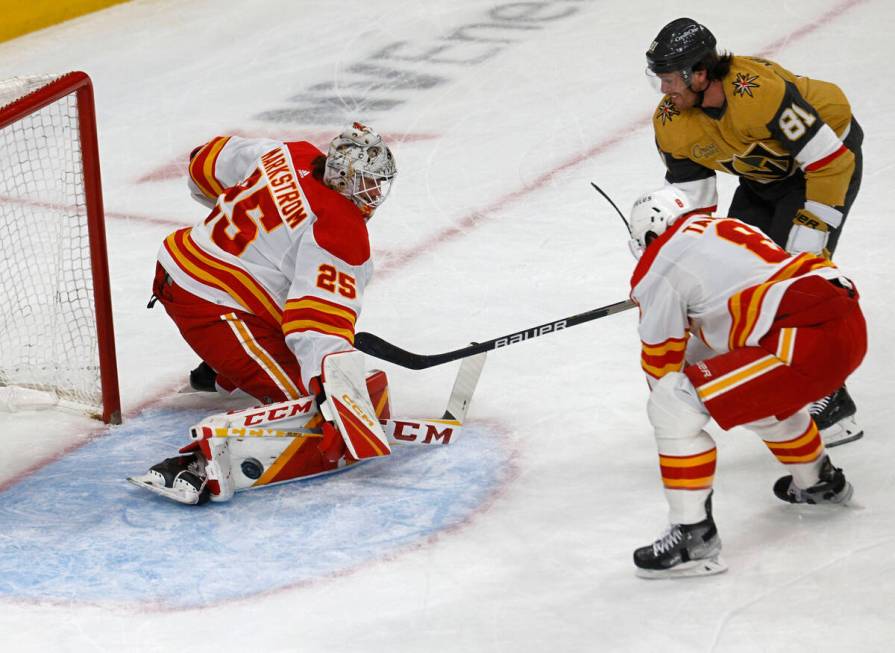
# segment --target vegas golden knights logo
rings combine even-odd
[[[727,161],[718,161],[727,171],[735,175],[758,181],[774,181],[786,178],[792,174],[796,168],[795,160],[788,154],[779,154],[771,150],[765,145],[761,143],[753,143],[745,153],[736,155]]]
[[[656,114],[656,118],[661,120],[663,125],[671,121],[673,117],[679,115],[680,113],[674,106],[674,105],[670,99],[666,98],[658,108]]]
[[[737,73],[736,79],[732,81],[734,95],[754,97],[752,90],[761,86],[755,81],[759,79],[758,75],[750,75],[743,73]]]

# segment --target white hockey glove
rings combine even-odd
[[[809,252],[829,258],[829,253],[826,249],[830,226],[821,219],[811,212],[803,208],[798,211],[793,221],[793,226],[789,233],[785,249],[792,254],[797,254],[805,252]]]

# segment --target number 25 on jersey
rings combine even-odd
[[[339,271],[333,266],[329,264],[321,264],[318,268],[318,274],[316,283],[317,287],[332,293],[336,293],[348,299],[354,299],[357,295],[355,278],[349,274]]]

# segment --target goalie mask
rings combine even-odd
[[[660,189],[643,195],[635,202],[631,210],[629,226],[631,234],[631,239],[629,245],[633,255],[639,259],[646,248],[655,238],[661,235],[681,216],[693,210],[686,197],[672,186],[665,186]]]
[[[396,174],[396,167],[391,151],[384,143],[380,135],[361,123],[355,122],[350,129],[345,130],[331,142],[327,155],[323,180],[325,184],[350,200],[359,208],[366,219],[372,216],[373,212],[387,197],[392,181]]]

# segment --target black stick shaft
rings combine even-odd
[[[619,302],[533,327],[483,342],[474,344],[445,353],[428,355],[409,352],[369,332],[356,333],[354,345],[357,349],[377,358],[411,369],[424,369],[514,344],[633,308],[635,304],[629,300]]]

